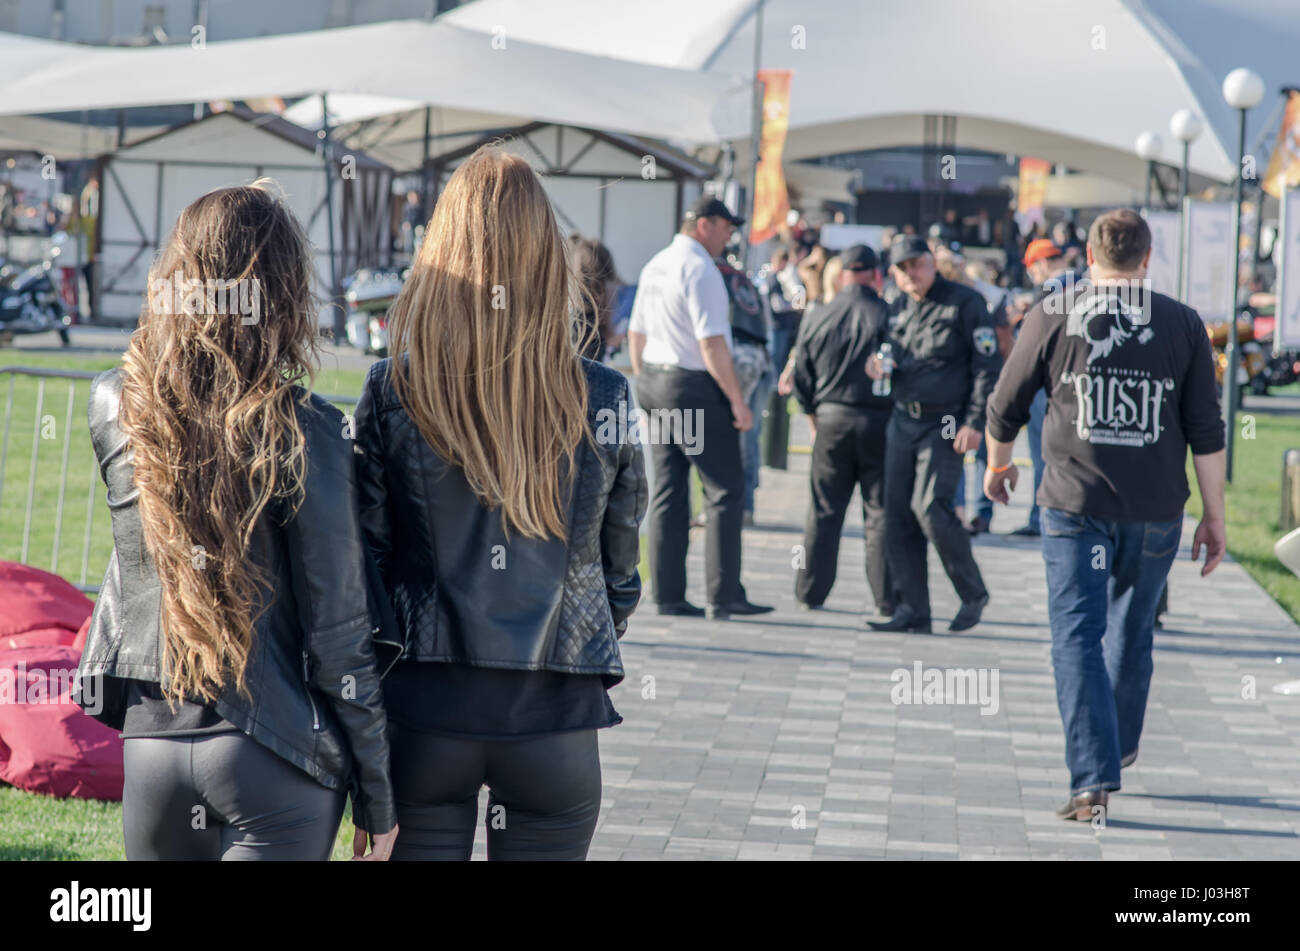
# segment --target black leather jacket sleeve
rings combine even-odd
[[[384,466],[385,452],[376,411],[374,378],[376,371],[373,367],[367,378],[355,410],[356,455],[355,460],[357,490],[362,530],[373,554],[381,576],[386,577],[387,562],[391,552],[392,543],[388,507],[388,490]]]
[[[639,526],[645,515],[648,502],[648,486],[642,449],[638,439],[634,436],[623,441],[618,454],[618,469],[608,498],[601,531],[601,555],[607,595],[616,635],[621,638],[626,629],[628,619],[639,602],[642,586],[638,568],[640,553],[640,539]],[[630,390],[625,381],[620,399],[626,407],[632,405]]]
[[[328,700],[351,749],[354,767],[350,783],[355,824],[374,835],[391,831],[396,822],[389,766],[386,718],[372,639],[373,628],[367,588],[368,583],[357,504],[353,443],[345,432],[342,416],[330,406],[319,407],[321,416],[307,423],[307,455],[312,485],[296,513],[285,527],[294,589],[304,635],[303,661],[308,684]]]

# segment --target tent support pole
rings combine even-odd
[[[424,113],[423,140],[421,175],[420,213],[422,222],[426,224],[430,215],[429,198],[429,168],[431,145],[431,120],[432,106],[426,106]]]
[[[342,308],[338,306],[339,281],[334,222],[333,184],[335,172],[333,165],[332,149],[328,111],[327,94],[323,92],[320,94],[322,113],[321,135],[323,146],[329,257],[330,286],[328,295],[334,319],[334,329],[337,340],[342,340],[346,334],[345,320]]]
[[[755,32],[753,66],[753,77],[754,91],[751,127],[751,156],[752,168],[748,201],[748,212],[743,229],[742,256],[742,265],[745,270],[749,270],[751,249],[749,241],[752,232],[758,173],[759,151],[762,123],[762,112],[764,89],[758,75],[761,64],[761,51],[763,24],[763,9],[765,0],[755,0]]]

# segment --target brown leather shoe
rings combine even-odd
[[[1103,816],[1108,804],[1108,790],[1091,790],[1071,797],[1068,802],[1057,811],[1057,816],[1065,820],[1092,821],[1099,806]]]

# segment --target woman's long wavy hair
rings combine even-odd
[[[215,190],[185,208],[149,273],[149,295],[125,356],[119,423],[132,453],[143,539],[160,581],[164,682],[167,698],[215,700],[228,683],[248,695],[245,673],[266,579],[249,558],[250,542],[258,519],[275,499],[285,499],[292,509],[300,502],[306,470],[303,433],[295,411],[294,382],[311,383],[317,359],[315,299],[312,294],[310,246],[302,228],[265,179],[251,185]]]
[[[571,311],[581,308],[568,249],[540,180],[528,163],[495,147],[485,145],[458,167],[438,200],[411,274],[389,314],[391,373],[398,398],[433,451],[461,469],[478,500],[489,509],[501,508],[506,529],[534,538],[566,537],[565,500],[579,442],[591,435],[587,425],[587,386],[571,332]]]

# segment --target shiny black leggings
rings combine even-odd
[[[391,859],[466,861],[472,856],[480,790],[485,783],[491,791],[485,821],[488,860],[584,860],[594,832],[601,803],[601,775],[596,730],[573,731],[517,740],[480,741],[447,737],[409,729],[389,720],[392,777],[400,830]]]
[[[341,818],[346,793],[325,788],[310,776],[240,731],[188,737],[129,738],[124,741],[123,825],[127,860],[203,861],[329,860]]]

